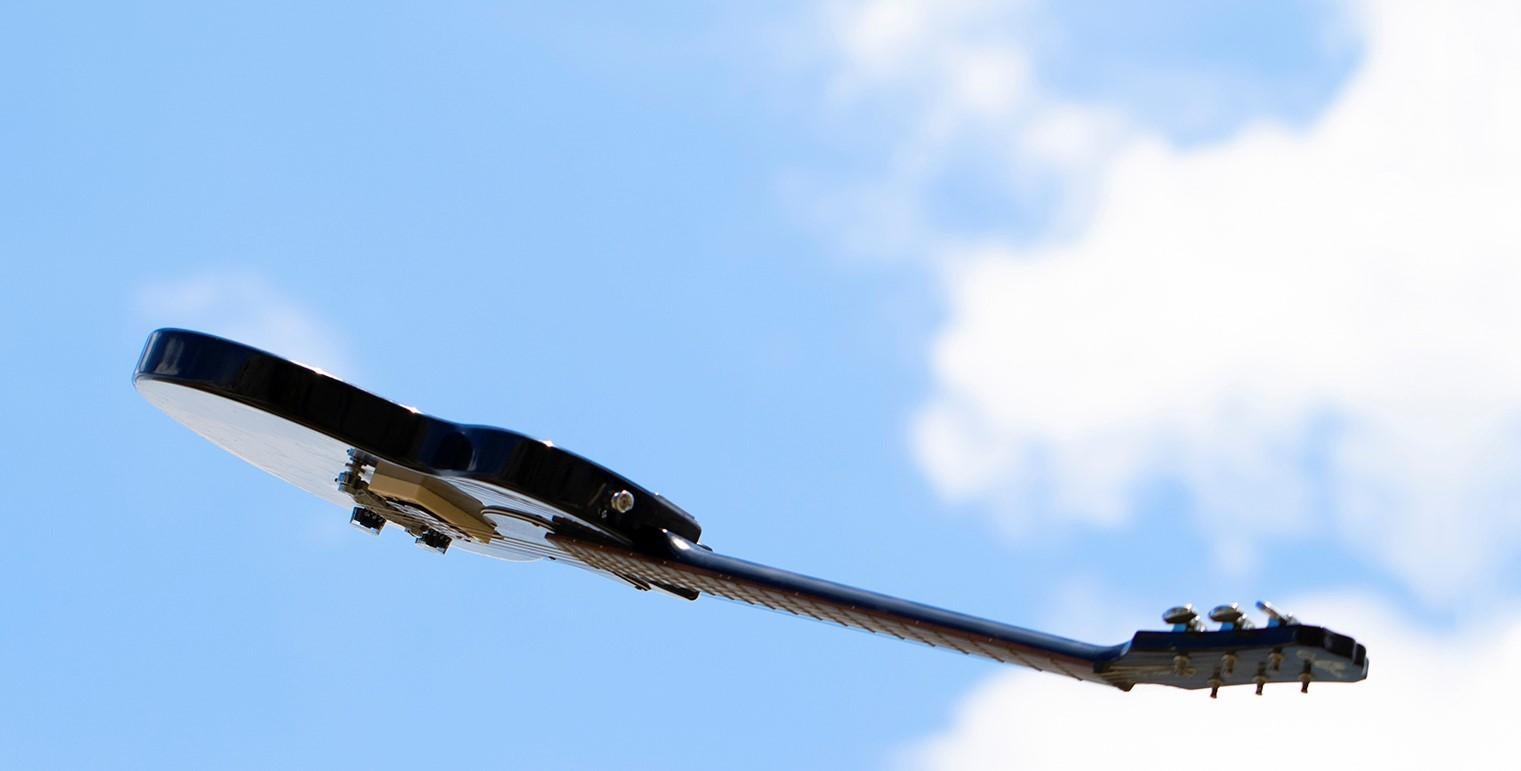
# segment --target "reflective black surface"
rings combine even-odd
[[[458,424],[409,409],[310,368],[233,341],[186,330],[164,329],[151,333],[139,360],[134,381],[150,400],[165,389],[154,389],[154,384],[172,385],[220,397],[270,414],[396,464],[431,475],[475,481],[527,496],[592,526],[608,529],[631,540],[644,531],[668,531],[696,541],[702,530],[694,518],[639,485],[587,459],[516,432],[484,426]],[[633,508],[621,513],[608,506],[610,496],[623,489],[634,493]]]

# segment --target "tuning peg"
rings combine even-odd
[[[1236,653],[1227,652],[1221,656],[1221,671],[1227,675],[1233,674],[1238,660]]]
[[[1214,621],[1221,624],[1220,631],[1229,631],[1253,628],[1251,621],[1247,619],[1237,602],[1225,605],[1220,605],[1210,611],[1209,618]]]
[[[1180,676],[1186,677],[1190,677],[1196,672],[1196,668],[1192,666],[1191,657],[1187,654],[1178,654],[1173,657],[1172,664],[1174,673]]]
[[[1174,607],[1167,609],[1162,616],[1163,621],[1171,625],[1174,632],[1191,631],[1203,631],[1204,627],[1191,603]]]
[[[1272,627],[1294,625],[1299,623],[1297,618],[1277,608],[1267,601],[1260,600],[1256,602],[1256,607],[1265,613],[1269,618],[1267,626]]]

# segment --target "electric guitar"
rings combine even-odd
[[[604,467],[544,441],[493,427],[456,424],[404,407],[313,369],[242,344],[192,331],[163,328],[150,335],[136,367],[134,386],[149,402],[210,441],[289,483],[351,511],[351,524],[372,534],[390,525],[407,531],[421,547],[439,554],[459,549],[515,562],[549,560],[601,573],[634,588],[694,600],[705,594],[961,653],[1128,690],[1140,683],[1217,691],[1222,687],[1254,684],[1259,695],[1268,683],[1355,682],[1367,677],[1366,649],[1350,637],[1300,621],[1267,603],[1257,603],[1268,619],[1256,627],[1237,604],[1221,605],[1207,615],[1218,627],[1209,630],[1192,606],[1173,607],[1162,616],[1168,630],[1139,631],[1128,641],[1110,646],[1082,642],[879,594],[716,553],[702,544],[698,520],[671,501]]]

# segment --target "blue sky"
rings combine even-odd
[[[973,242],[1023,254],[1105,231],[1088,192],[1133,146],[1166,147],[1167,158],[1224,147],[1261,126],[1309,132],[1363,66],[1364,42],[1340,8],[1322,4],[1172,3],[1116,15],[1097,3],[983,12],[970,39],[957,30],[917,42],[941,52],[1005,46],[1025,63],[1030,94],[921,142],[925,115],[935,114],[944,73],[910,58],[906,67],[874,71],[854,60],[848,30],[865,23],[861,5],[59,4],[12,9],[0,35],[5,510],[0,576],[11,586],[0,650],[13,666],[0,702],[0,756],[6,765],[59,767],[532,765],[533,768],[872,767],[914,762],[903,753],[964,714],[963,698],[992,674],[983,663],[711,601],[690,604],[633,593],[584,573],[458,555],[435,559],[388,535],[376,541],[350,533],[345,515],[226,456],[148,407],[129,387],[128,374],[147,331],[180,324],[243,338],[350,376],[358,385],[455,421],[491,423],[546,437],[656,488],[695,514],[718,550],[1022,624],[1114,643],[1174,603],[1312,596],[1326,588],[1376,597],[1404,618],[1444,630],[1464,627],[1445,598],[1461,591],[1512,604],[1508,507],[1482,521],[1498,551],[1455,584],[1430,580],[1395,544],[1364,550],[1345,537],[1357,510],[1329,501],[1342,485],[1323,458],[1342,423],[1365,415],[1281,399],[1297,427],[1287,438],[1269,431],[1246,464],[1136,475],[1123,488],[1123,516],[1088,515],[1063,503],[1062,475],[996,462],[989,473],[1033,480],[1026,487],[946,476],[943,459],[980,451],[983,458],[1012,447],[1048,447],[1056,458],[1088,436],[1064,424],[1013,417],[977,397],[981,381],[943,363],[958,330],[975,329],[961,287]],[[1076,149],[1079,161],[1055,167],[1026,155],[997,163],[989,138],[1031,134],[1050,105],[1076,105],[1099,139]],[[1259,469],[1293,477],[1310,492],[1298,526],[1235,528],[1230,506],[1212,515],[1212,501],[1261,492]],[[993,429],[997,452],[980,450],[955,421],[942,455],[928,439],[939,405]],[[1116,412],[1126,435],[1150,440],[1151,423]],[[1086,405],[1035,405],[1058,418]]]

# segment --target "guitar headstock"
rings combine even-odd
[[[1098,666],[1100,671],[1109,681],[1128,684],[1153,683],[1188,689],[1210,689],[1212,699],[1221,687],[1254,685],[1259,696],[1268,683],[1298,683],[1306,693],[1311,682],[1356,682],[1367,677],[1368,663],[1365,647],[1349,637],[1318,626],[1302,624],[1293,616],[1264,601],[1256,605],[1266,616],[1265,626],[1257,626],[1236,603],[1212,608],[1207,617],[1219,626],[1210,630],[1190,604],[1172,608],[1162,615],[1170,631],[1138,631],[1117,657]]]

